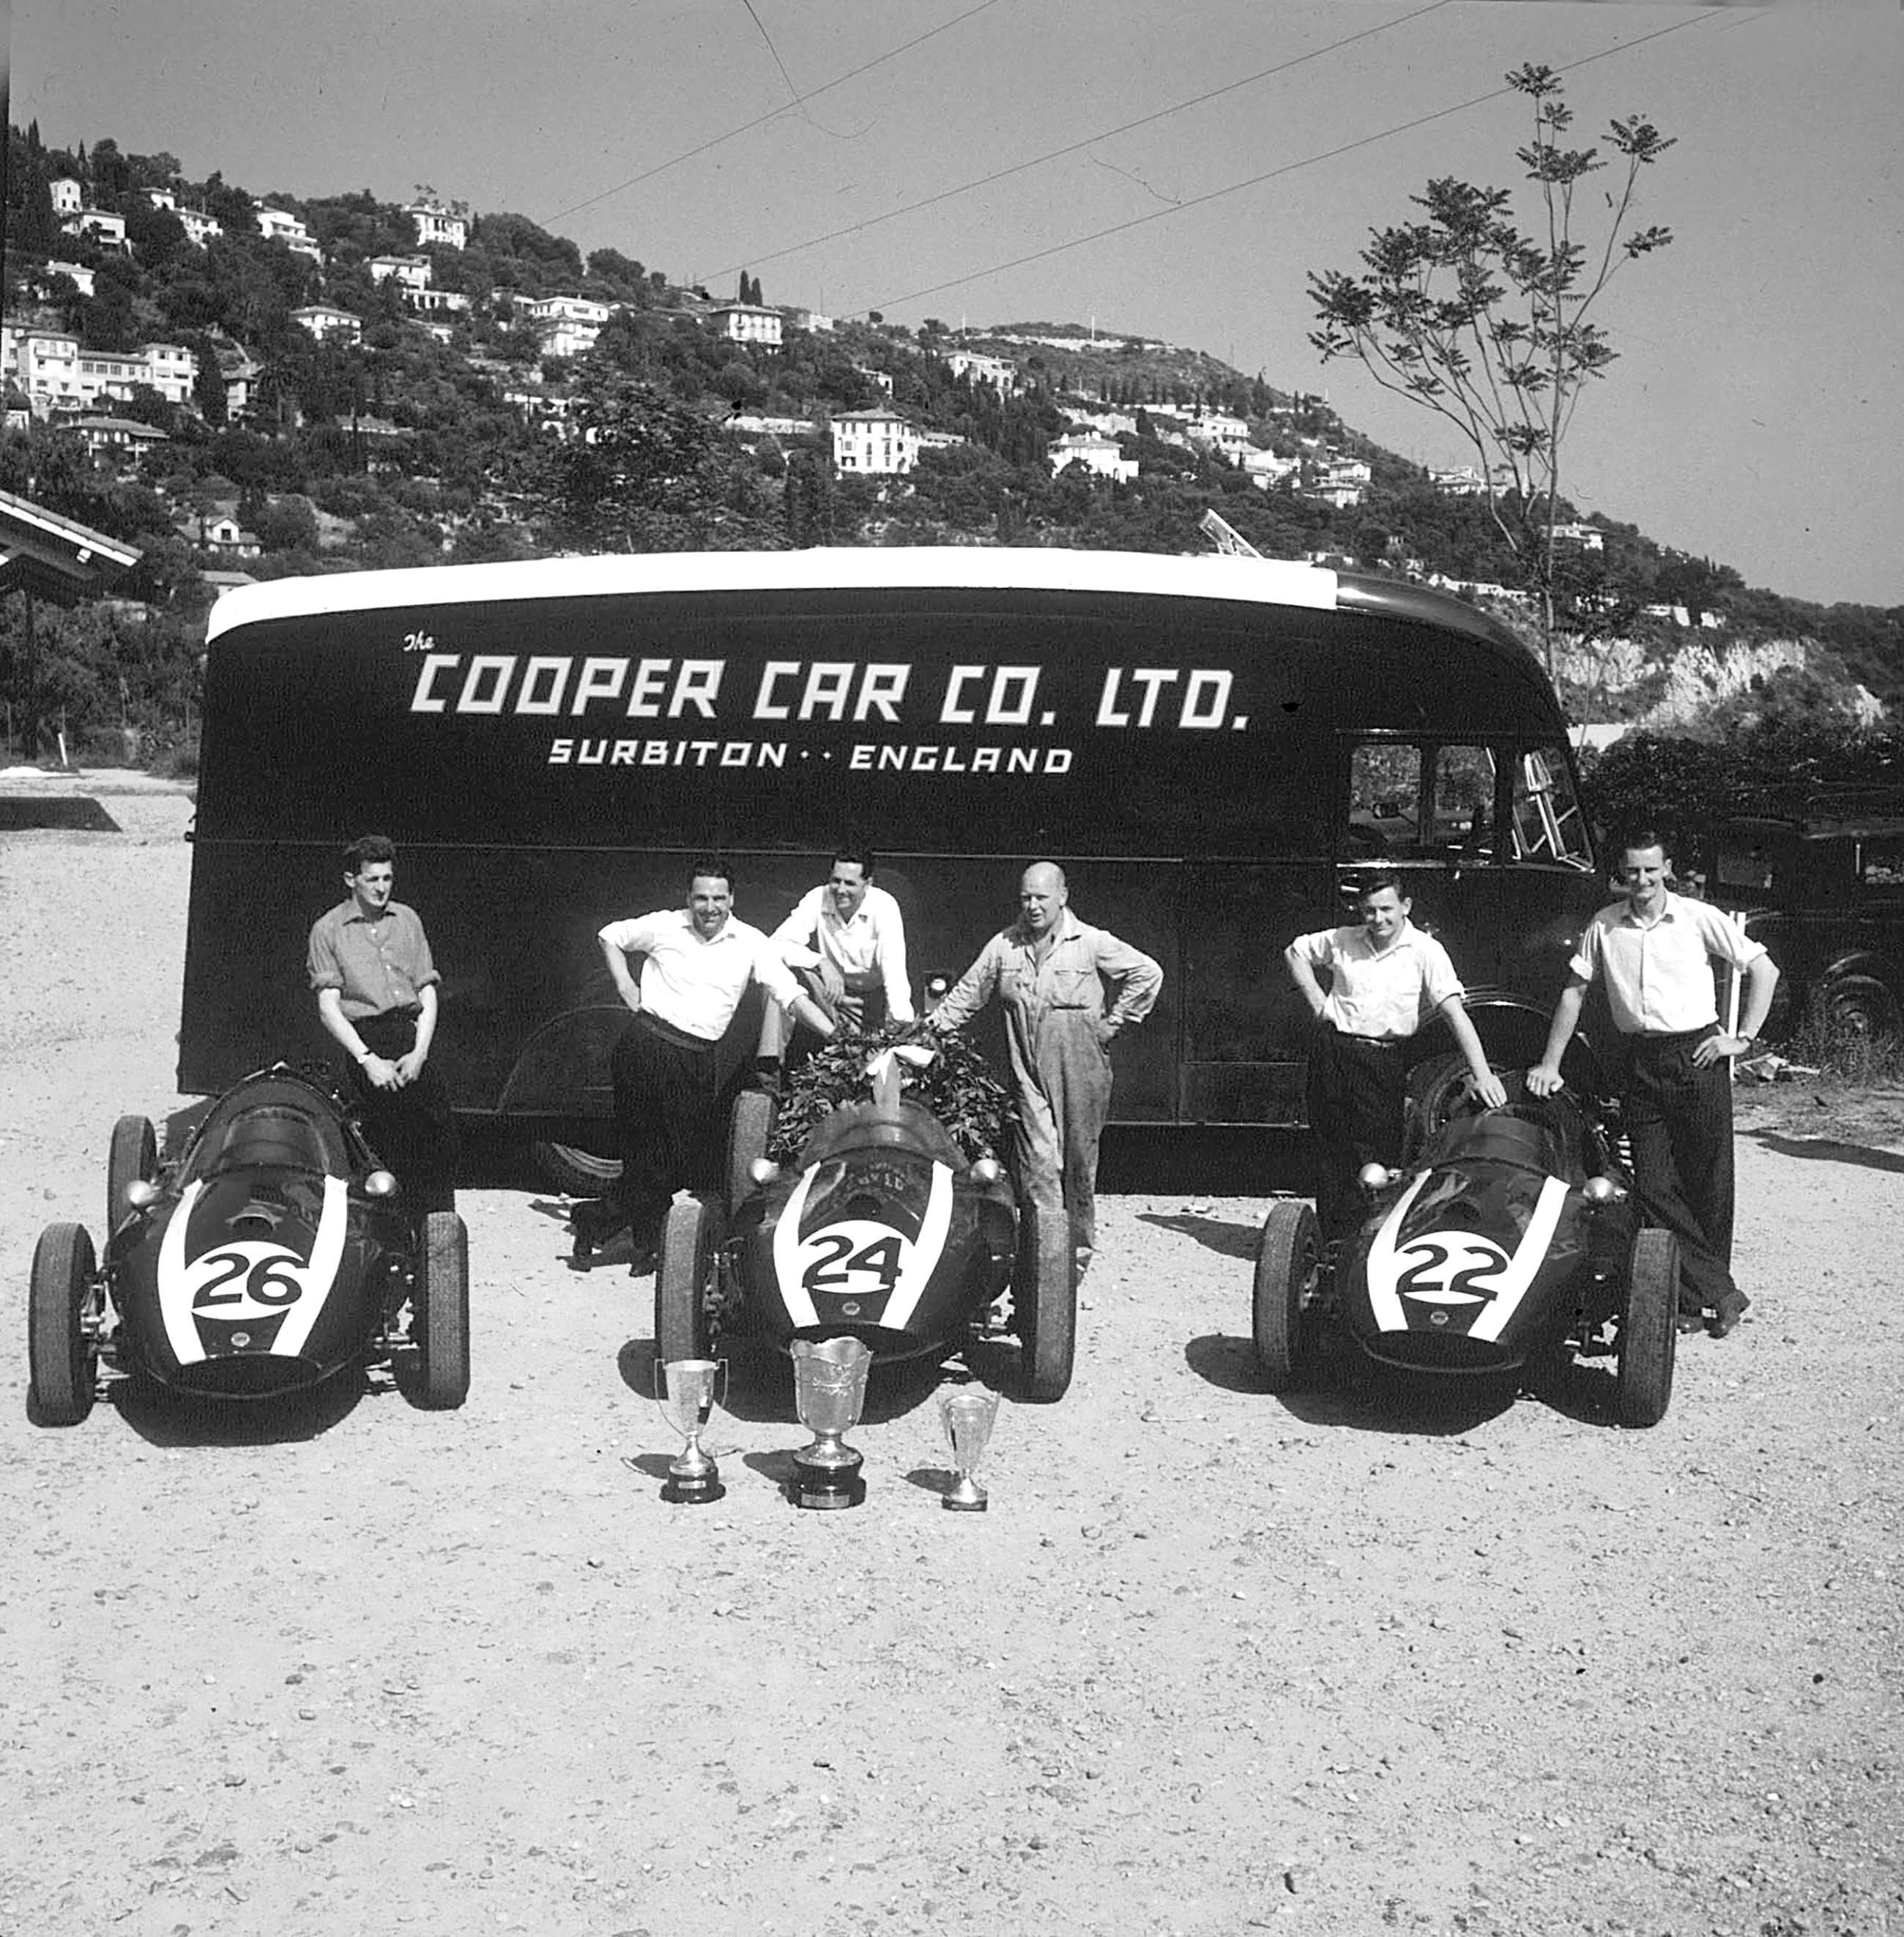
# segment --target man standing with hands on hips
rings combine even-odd
[[[1735,1194],[1730,1059],[1750,1051],[1769,1010],[1778,973],[1765,948],[1710,905],[1668,892],[1669,862],[1660,835],[1643,828],[1625,839],[1613,882],[1622,899],[1597,911],[1582,936],[1556,1009],[1541,1061],[1527,1072],[1530,1091],[1545,1096],[1561,1087],[1560,1060],[1577,1025],[1588,984],[1603,975],[1612,1020],[1630,1053],[1624,1083],[1624,1112],[1637,1190],[1648,1221],[1678,1236],[1681,1259],[1681,1328],[1726,1337],[1750,1306],[1730,1272]],[[1719,1029],[1713,963],[1726,962],[1744,977],[1741,1033],[1729,1036]]]
[[[404,1185],[408,1201],[416,1211],[453,1210],[458,1140],[447,1089],[428,1060],[437,1023],[438,976],[422,923],[413,908],[392,900],[396,848],[387,836],[369,834],[353,842],[344,854],[344,878],[350,897],[319,918],[308,935],[308,972],[323,1026],[350,1059],[346,1080],[359,1107],[366,1139]]]
[[[1357,899],[1361,923],[1300,935],[1285,950],[1285,965],[1317,1023],[1308,1065],[1306,1110],[1317,1146],[1317,1204],[1322,1243],[1335,1245],[1351,1234],[1360,1215],[1357,1175],[1367,1163],[1399,1165],[1404,1144],[1407,1044],[1425,1021],[1440,1014],[1468,1063],[1475,1092],[1490,1108],[1502,1106],[1506,1097],[1463,1006],[1465,990],[1442,943],[1413,926],[1398,874],[1384,870],[1363,876]],[[1317,978],[1320,969],[1330,976],[1326,992]]]

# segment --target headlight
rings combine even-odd
[[[1595,1176],[1587,1180],[1582,1187],[1582,1195],[1589,1203],[1596,1205],[1603,1205],[1619,1201],[1626,1193],[1611,1178],[1603,1176]]]
[[[397,1178],[389,1171],[380,1169],[370,1172],[364,1179],[363,1187],[365,1195],[375,1198],[393,1196],[400,1190]]]
[[[998,1159],[990,1156],[984,1156],[973,1162],[970,1166],[969,1175],[973,1182],[982,1187],[988,1187],[997,1182],[1002,1175],[1002,1168]]]
[[[780,1166],[766,1157],[753,1159],[748,1166],[748,1175],[753,1184],[763,1187],[773,1182],[780,1175]]]
[[[1372,1192],[1381,1190],[1393,1184],[1401,1174],[1399,1171],[1372,1161],[1361,1168],[1357,1175],[1357,1181],[1363,1189]]]
[[[156,1202],[161,1193],[157,1184],[148,1180],[136,1178],[127,1185],[125,1193],[127,1202],[134,1208],[142,1210]]]

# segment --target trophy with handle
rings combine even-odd
[[[798,1339],[791,1346],[798,1416],[801,1423],[816,1435],[811,1443],[793,1454],[795,1474],[792,1491],[796,1505],[812,1510],[835,1510],[859,1505],[865,1498],[862,1454],[844,1443],[843,1435],[858,1423],[863,1411],[872,1353],[860,1340],[844,1335],[817,1342]]]
[[[656,1402],[669,1424],[685,1441],[682,1452],[671,1463],[662,1490],[662,1499],[675,1504],[705,1504],[720,1499],[726,1493],[714,1460],[702,1446],[699,1437],[708,1422],[723,1363],[707,1359],[656,1362]]]
[[[981,1512],[988,1510],[988,1492],[976,1479],[976,1470],[988,1445],[1000,1403],[997,1393],[973,1384],[943,1393],[938,1402],[941,1422],[949,1446],[954,1475],[954,1482],[941,1499],[942,1507],[949,1511]]]

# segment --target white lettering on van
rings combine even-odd
[[[499,714],[503,711],[507,691],[518,660],[514,655],[478,655],[471,659],[456,704],[456,712],[484,714]]]
[[[899,706],[902,701],[911,668],[908,665],[875,663],[866,665],[853,715],[855,722],[863,722],[875,711],[889,723],[899,723]]]
[[[941,723],[974,724],[976,717],[976,708],[963,705],[963,695],[965,687],[983,677],[986,669],[983,665],[954,665],[949,675],[939,717]]]
[[[725,661],[688,659],[681,661],[667,712],[669,718],[681,718],[690,707],[703,719],[713,719]]]
[[[423,660],[411,704],[411,711],[422,713],[444,713],[449,702],[435,693],[434,689],[437,675],[458,665],[460,655],[430,653]]]
[[[1192,671],[1186,686],[1179,725],[1186,729],[1215,729],[1222,726],[1226,717],[1232,676],[1225,670],[1197,669]]]
[[[577,682],[571,707],[572,714],[581,715],[593,699],[612,700],[620,697],[629,671],[629,662],[624,658],[590,657],[584,660],[581,676]]]
[[[790,717],[790,708],[789,704],[776,701],[773,697],[774,688],[779,681],[794,677],[800,670],[799,662],[768,661],[763,667],[753,713],[755,719],[786,720]]]
[[[665,659],[643,659],[638,662],[626,712],[628,717],[650,719],[659,717],[668,672],[672,662]]]
[[[546,716],[559,714],[573,661],[568,657],[533,656],[529,659],[514,708],[518,715]]]
[[[804,721],[820,717],[837,723],[843,719],[848,700],[853,666],[850,662],[814,662],[808,666],[797,717]]]

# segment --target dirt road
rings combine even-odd
[[[37,1231],[54,1217],[99,1223],[107,1131],[122,1111],[169,1111],[187,869],[180,796],[107,797],[124,834],[0,836],[0,1278],[6,1299],[0,1401],[0,1930],[11,1937],[529,1931],[599,1937],[801,1937],[823,1932],[1481,1933],[1482,1937],[1870,1937],[1904,1930],[1899,1577],[1900,1154],[1781,1119],[1742,1133],[1739,1256],[1754,1313],[1729,1341],[1686,1341],[1672,1411],[1650,1432],[1611,1426],[1592,1378],[1502,1406],[1448,1411],[1352,1385],[1284,1401],[1260,1390],[1245,1339],[1257,1199],[1111,1198],[1081,1322],[1079,1378],[1062,1405],[1002,1411],[984,1517],[943,1514],[932,1379],[879,1387],[860,1429],[871,1493],[857,1513],[799,1515],[775,1487],[798,1431],[784,1373],[742,1375],[717,1441],[729,1493],[712,1509],[669,1509],[656,1496],[666,1429],[638,1392],[651,1355],[650,1281],[567,1269],[555,1200],[499,1190],[465,1193],[474,1276],[474,1390],[460,1413],[416,1411],[380,1378],[267,1414],[212,1414],[142,1401],[55,1432],[26,1420],[25,1287]]]

